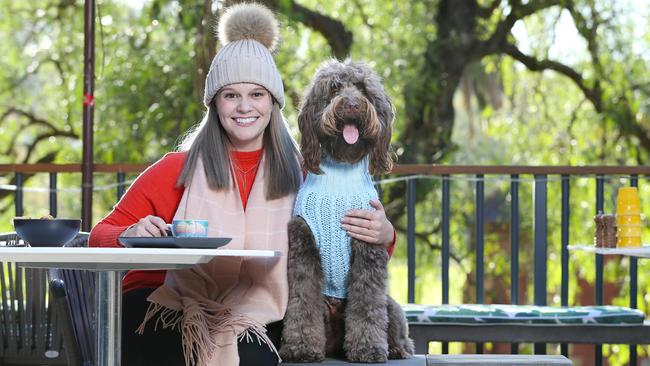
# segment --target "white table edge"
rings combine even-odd
[[[592,245],[569,245],[566,249],[573,251],[581,251],[605,255],[622,255],[638,257],[650,258],[650,245],[645,245],[638,247],[612,248],[608,248],[596,247]]]
[[[0,247],[0,261],[39,263],[37,262],[63,262],[114,263],[119,257],[119,262],[141,263],[160,262],[167,258],[187,257],[187,263],[199,263],[208,261],[211,257],[220,256],[261,257],[280,257],[284,254],[280,251],[270,250],[224,249],[191,249],[169,248],[102,248],[52,247]]]

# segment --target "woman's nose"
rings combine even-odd
[[[238,111],[241,112],[247,112],[251,110],[252,109],[252,105],[250,101],[247,97],[242,97],[237,107]]]

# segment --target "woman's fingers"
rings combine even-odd
[[[378,231],[367,228],[358,226],[354,226],[346,224],[342,224],[342,229],[346,231],[348,235],[354,238],[373,244],[378,242],[378,236],[379,238]]]
[[[383,206],[379,200],[373,200],[375,199],[371,200],[369,202],[372,208],[373,207],[375,210],[380,211],[384,211],[384,207]]]
[[[341,219],[342,228],[347,231],[350,236],[373,244],[382,244],[386,246],[391,244],[393,236],[393,227],[386,217],[383,205],[377,200],[372,200],[368,203],[374,208],[374,211],[370,210],[354,209],[347,212],[345,216]]]
[[[167,236],[167,225],[163,219],[159,217],[151,215],[147,217],[150,218],[150,222],[155,226],[154,232],[158,234],[153,236]]]
[[[372,220],[375,216],[375,212],[367,210],[359,209],[353,209],[348,211],[344,217],[365,219],[368,220]]]
[[[163,219],[159,217],[151,215],[149,215],[139,220],[135,225],[124,231],[123,236],[148,237],[154,237],[167,236],[167,226]]]
[[[371,226],[371,219],[359,218],[348,216],[344,216],[342,220],[341,221],[342,224],[364,228],[370,228]]]
[[[352,232],[348,232],[348,235],[353,238],[367,243],[372,243],[373,245],[376,241],[376,238],[374,237],[356,233]]]

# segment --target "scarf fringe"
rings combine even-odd
[[[269,348],[278,358],[279,362],[282,362],[278,351],[266,333],[266,328],[259,322],[239,314],[233,314],[231,310],[224,306],[219,306],[208,309],[202,308],[198,311],[185,312],[168,308],[160,304],[151,302],[141,324],[135,332],[143,335],[146,323],[157,316],[154,329],[157,330],[159,325],[164,329],[171,327],[172,329],[179,328],[182,333],[182,344],[186,365],[208,366],[214,350],[217,345],[215,338],[218,333],[230,330],[234,333],[238,327],[245,329],[236,337],[237,341],[245,340],[251,342],[256,340],[259,345],[266,344]]]
[[[238,336],[238,341],[242,341],[245,337],[247,343],[253,342],[253,335],[255,336],[259,345],[266,344],[272,352],[276,355],[278,359],[278,363],[281,363],[282,361],[278,351],[273,343],[268,337],[265,327],[256,324],[256,325],[249,327]]]
[[[195,364],[199,366],[207,366],[212,354],[212,350],[216,345],[210,331],[210,327],[201,314],[197,313],[189,317],[184,317],[182,329],[182,343],[186,365],[190,365]]]
[[[141,335],[144,333],[145,325],[158,313],[160,313],[154,327],[155,332],[158,328],[159,324],[161,324],[163,329],[170,327],[173,329],[177,327],[181,319],[182,311],[180,310],[174,310],[153,302],[150,302],[149,306],[146,312],[143,320],[139,327],[136,329],[136,333]]]

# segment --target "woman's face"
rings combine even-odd
[[[248,83],[238,83],[225,86],[217,93],[216,100],[216,104],[220,122],[225,130],[235,150],[240,151],[252,151],[261,149],[263,145],[263,133],[270,121],[271,113],[273,104],[271,94],[263,87],[256,84]]]

